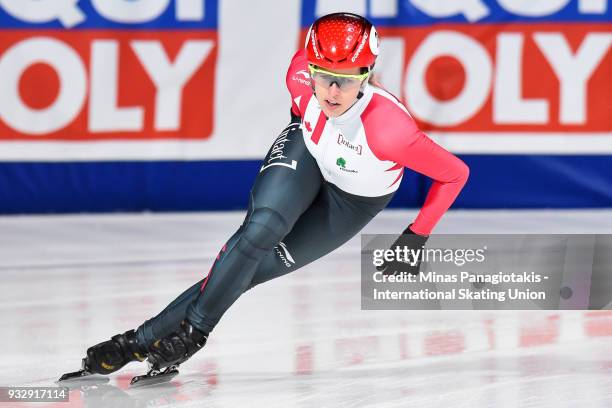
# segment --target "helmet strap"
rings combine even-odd
[[[364,96],[363,90],[364,92],[365,87],[369,80],[369,75],[363,82],[360,87],[360,90],[357,96],[357,99],[359,99]],[[371,73],[373,69],[374,65],[374,64],[368,68],[368,73]]]

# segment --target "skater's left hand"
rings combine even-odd
[[[409,225],[395,241],[390,248],[395,252],[396,248],[400,248],[400,253],[404,254],[404,247],[407,247],[408,256],[407,260],[403,258],[388,262],[385,261],[381,266],[376,267],[377,271],[382,271],[384,275],[396,275],[403,272],[407,272],[413,275],[418,275],[420,272],[420,254],[424,246],[428,239],[428,236],[419,235],[412,231]]]

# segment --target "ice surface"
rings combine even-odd
[[[132,364],[110,377],[109,384],[70,392],[70,403],[17,403],[15,407],[135,407],[158,406],[250,407],[612,407],[612,314],[608,312],[553,312],[360,311],[358,239],[354,239],[331,255],[294,273],[258,287],[244,295],[223,318],[204,350],[182,366],[180,375],[167,385],[148,389],[128,389],[129,379],[147,370],[144,364]],[[0,386],[50,386],[64,372],[77,370],[87,347],[135,326],[156,313],[185,288],[203,277],[220,247],[241,221],[242,213],[203,213],[196,214],[0,217],[0,351]],[[585,211],[453,211],[443,219],[436,233],[612,233],[612,210]],[[399,232],[414,215],[414,211],[385,211],[363,231],[371,233]]]

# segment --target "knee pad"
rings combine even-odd
[[[243,230],[239,245],[240,249],[253,257],[257,257],[257,253],[265,254],[281,241],[289,232],[289,228],[286,220],[284,216],[271,208],[264,207],[262,208],[256,208],[243,226]]]

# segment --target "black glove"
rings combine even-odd
[[[382,271],[384,275],[395,275],[403,272],[407,272],[414,275],[418,275],[420,272],[420,254],[424,246],[428,239],[428,236],[425,236],[414,233],[408,226],[389,248],[396,252],[396,248],[400,248],[401,260],[396,259],[390,262],[384,261],[382,265],[375,268],[379,271]],[[407,247],[408,256],[407,260],[404,258],[404,247]],[[421,250],[416,258],[417,250]],[[414,254],[411,250],[415,250]]]

